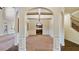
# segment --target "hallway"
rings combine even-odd
[[[30,35],[32,36],[28,36],[26,39],[26,47],[27,51],[52,51],[53,49],[53,38],[48,35]]]

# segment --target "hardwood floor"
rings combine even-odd
[[[26,43],[27,46],[26,47],[27,51],[52,51],[53,49],[53,38],[49,37],[51,36],[46,36],[42,35],[44,36],[38,35],[36,36],[31,36],[27,37],[27,41],[26,39],[27,45]],[[65,46],[62,46],[61,50],[64,51],[79,51],[79,45],[67,40],[65,40]],[[9,49],[6,51],[18,51],[18,46],[14,46]]]
[[[67,40],[65,40],[65,44],[64,48],[63,46],[61,50],[64,51],[79,51],[79,45]]]
[[[53,38],[48,35],[34,35],[32,36],[28,36],[26,40],[26,47],[27,51],[52,51],[53,49]]]

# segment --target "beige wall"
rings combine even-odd
[[[75,31],[71,26],[71,23],[70,14],[66,14],[65,17],[64,25],[65,29],[64,28],[65,32],[65,39],[66,39],[73,42],[77,44],[79,44],[79,32]]]
[[[29,36],[30,35],[36,35],[36,21],[34,20],[32,20],[28,22],[29,23],[25,25],[27,25],[28,32],[27,30]]]

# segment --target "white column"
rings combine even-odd
[[[25,13],[25,34],[27,38],[29,35],[28,30],[29,32],[29,26],[28,28],[29,24],[29,21],[27,17],[27,10]]]
[[[19,30],[19,51],[26,51],[26,41],[25,28],[25,12],[24,8],[20,8],[19,15],[19,27],[20,25]]]
[[[57,14],[55,17],[54,15],[54,47],[56,51],[59,51],[60,49],[59,36],[59,22]]]
[[[64,11],[63,7],[60,12],[60,23],[59,30],[59,34],[60,42],[61,46],[64,46],[64,13],[63,9]]]

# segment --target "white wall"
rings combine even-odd
[[[64,24],[65,30],[64,28],[65,32],[65,39],[66,39],[73,42],[77,44],[79,44],[79,32],[78,32],[71,27],[71,23],[70,14],[65,14],[65,18],[64,21],[65,19]]]
[[[4,35],[7,34],[15,33],[15,28],[14,30],[15,25],[15,21],[16,17],[15,19],[16,15],[16,11],[15,8],[7,7],[9,8],[6,7],[1,10],[0,11],[0,34]],[[7,25],[7,30],[9,31],[5,32],[5,27],[6,29],[5,25]]]
[[[0,35],[3,35],[4,31],[4,27],[3,22],[4,24],[3,15],[3,10],[0,10]]]
[[[6,21],[8,28],[8,34],[13,33],[15,33],[15,28],[14,30],[15,25],[15,21],[16,17],[15,19],[16,15],[16,11],[15,8],[10,7],[6,7],[4,13],[5,11],[5,16],[4,14],[5,19],[4,20]]]
[[[0,11],[0,35],[4,36],[10,34],[15,34],[13,35],[17,36],[17,33],[16,33],[14,28],[15,26],[16,15],[16,11],[15,8],[7,7],[6,7],[1,10]],[[11,43],[14,45],[17,45],[17,38],[13,40],[12,38],[11,41],[6,41],[0,44],[6,44]],[[7,30],[9,31],[5,32],[4,33],[5,28],[5,22],[7,26]],[[10,44],[8,45],[12,46]],[[8,47],[5,45],[4,45],[4,46]],[[6,39],[7,39],[7,38],[6,37]],[[12,42],[12,41],[13,41],[14,42]]]

